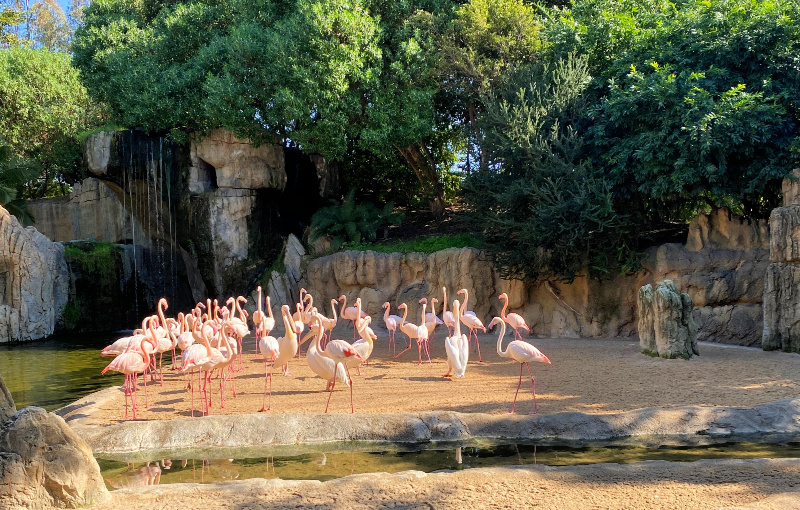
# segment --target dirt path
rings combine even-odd
[[[535,508],[565,510],[614,509],[642,510],[646,509],[695,510],[735,507],[786,509],[800,509],[800,480],[800,459],[767,460],[701,461],[692,463],[648,462],[627,465],[607,464],[553,468],[541,466],[475,469],[456,472],[426,474],[413,470],[392,475],[384,473],[351,476],[328,482],[267,480],[261,479],[205,485],[185,484],[120,490],[113,492],[109,502],[96,506],[95,510],[128,510],[132,508],[211,508],[240,510],[264,508],[356,509],[361,508],[446,509]]]
[[[648,357],[640,353],[635,339],[531,339],[552,361],[552,365],[533,364],[539,413],[570,411],[605,413],[648,407],[670,407],[690,404],[708,406],[743,406],[769,402],[800,395],[800,355],[704,343],[700,345],[701,355],[690,360],[668,360]],[[354,375],[355,411],[365,413],[389,412],[393,413],[444,410],[464,412],[507,413],[517,386],[520,365],[499,357],[495,351],[496,335],[480,334],[483,363],[478,363],[473,344],[466,378],[453,380],[441,378],[447,369],[442,336],[436,340],[432,363],[417,364],[417,345],[397,359],[387,357],[387,338],[379,330],[374,353],[362,376]],[[325,383],[313,374],[302,357],[290,362],[291,377],[283,377],[278,369],[273,379],[272,412],[322,413],[328,396],[323,390]],[[264,365],[253,353],[253,338],[249,337],[244,340],[243,370],[236,377],[237,398],[228,395],[225,410],[219,407],[218,381],[213,381],[212,414],[254,413],[260,410],[264,385]],[[140,413],[142,419],[159,420],[189,416],[190,396],[183,378],[166,370],[164,386],[148,384],[151,408]],[[117,423],[123,416],[123,396],[121,391],[115,399],[104,404],[86,424]],[[338,388],[330,403],[330,413],[350,412],[349,393]],[[530,381],[524,376],[516,412],[529,413],[532,409]],[[351,330],[342,328],[336,337],[346,339]],[[195,407],[200,404],[195,393]]]

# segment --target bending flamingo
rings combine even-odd
[[[505,292],[499,295],[498,299],[504,300],[504,305],[500,315],[503,320],[514,329],[515,337],[521,342],[522,338],[518,331],[518,328],[522,328],[529,332],[531,332],[523,317],[516,313],[510,313],[506,315],[506,311],[509,305],[509,297]]]
[[[144,344],[148,340],[142,336],[140,343],[141,350],[137,352],[132,350],[120,354],[113,359],[100,373],[103,374],[110,370],[117,371],[125,375],[124,387],[125,401],[125,419],[128,419],[128,397],[131,396],[131,405],[133,414],[132,418],[136,420],[136,409],[137,409],[135,397],[138,373],[143,373],[149,365],[149,356],[146,354]]]
[[[468,292],[465,287],[457,292],[457,294],[464,294],[463,310],[461,310],[459,320],[468,327],[470,332],[469,339],[471,340],[473,333],[475,336],[477,349],[479,357],[479,362],[483,362],[481,356],[478,336],[475,330],[480,329],[485,333],[486,329],[482,322],[473,312],[467,310]]]
[[[525,364],[531,378],[534,409],[531,414],[535,414],[537,410],[535,394],[535,380],[530,369],[529,362],[539,362],[551,364],[549,359],[535,347],[531,344],[523,341],[517,340],[512,341],[508,346],[504,352],[501,348],[502,340],[506,332],[506,324],[501,317],[495,317],[490,324],[490,328],[495,324],[500,324],[501,330],[497,343],[497,351],[500,356],[506,358],[512,358],[520,364],[520,374],[518,387],[509,414],[513,414],[518,393],[521,386],[522,376],[522,365]]]
[[[319,351],[321,355],[332,360],[336,365],[341,364],[345,366],[350,387],[351,409],[351,413],[354,413],[352,379],[346,366],[347,359],[353,357],[359,358],[363,359],[359,353],[348,343],[342,340],[335,339],[328,342],[324,350]],[[334,379],[326,406],[325,413],[327,413],[330,401],[335,385]]]

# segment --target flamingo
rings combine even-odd
[[[396,315],[389,315],[391,305],[388,301],[383,304],[383,308],[385,308],[384,320],[386,327],[389,332],[389,350],[392,351],[395,345],[395,337],[396,331],[398,327],[402,320],[402,318]]]
[[[282,305],[281,310],[285,328],[285,336],[278,338],[277,341],[279,345],[279,355],[275,360],[273,364],[282,367],[284,376],[290,376],[288,365],[288,361],[292,359],[298,352],[298,346],[296,325],[289,311],[289,305]]]
[[[361,375],[360,366],[368,360],[373,350],[374,346],[373,340],[378,338],[369,326],[372,317],[367,317],[361,321],[358,331],[361,338],[352,344],[352,347],[361,355],[361,359],[353,357],[348,359],[347,364],[347,368],[357,367],[357,375]]]
[[[258,412],[263,412],[271,410],[271,393],[272,373],[274,369],[275,360],[278,358],[280,351],[280,346],[276,338],[267,334],[257,338],[258,351],[261,353],[264,359],[265,375],[264,397],[262,400],[262,407]],[[269,378],[269,405],[265,402],[267,391],[267,378]],[[268,363],[272,364],[268,369]]]
[[[206,348],[201,342],[201,336],[199,332],[203,328],[203,324],[199,319],[195,321],[194,326],[191,332],[193,340],[182,353],[182,358],[183,362],[180,371],[185,373],[187,370],[193,370],[204,363],[208,354]],[[194,387],[192,383],[191,371],[190,371],[188,387],[191,392],[191,411],[190,416],[194,417]],[[198,385],[200,380],[199,367],[198,369]]]
[[[276,322],[271,307],[271,303],[270,296],[266,295],[266,303],[267,315],[264,319],[262,323],[262,335],[267,336],[275,328]]]
[[[316,318],[312,318],[312,322],[316,321],[316,325],[311,326],[311,330],[308,335],[315,335],[315,339],[310,344],[306,355],[306,359],[309,366],[314,373],[326,381],[326,391],[333,391],[334,378],[338,382],[349,386],[350,382],[344,365],[340,363],[336,363],[331,359],[322,355],[321,339],[324,334],[324,322],[321,315],[317,314]],[[319,324],[323,324],[323,334],[320,334]],[[332,300],[333,304],[338,301]]]
[[[447,310],[447,294],[446,287],[442,287],[443,295],[443,304],[442,319],[444,323],[448,329],[448,336],[452,334],[452,330],[455,326],[456,322],[455,317],[453,313]]]
[[[358,310],[355,306],[348,307],[346,306],[347,302],[347,299],[345,295],[341,295],[338,300],[343,302],[340,309],[340,317],[347,320],[353,321],[353,335],[354,341],[356,338],[356,326],[357,328],[356,319],[364,318],[368,315],[363,311]]]
[[[363,362],[360,354],[348,343],[342,340],[335,339],[328,342],[324,350],[318,351],[321,355],[332,360],[336,365],[340,364],[344,365],[350,388],[351,408],[351,413],[354,413],[352,379],[347,368],[346,363],[347,359],[351,357],[361,358]],[[331,391],[326,406],[325,413],[327,413],[330,401],[336,381],[334,379],[331,387]],[[319,348],[318,341],[316,346]]]
[[[417,328],[417,339],[419,359],[419,364],[422,365],[421,352],[423,343],[430,363],[432,364],[430,357],[428,345],[429,330],[426,323],[426,315],[427,299],[423,298],[419,301],[422,305],[421,318],[422,323]],[[435,322],[433,322],[434,328],[435,326]]]
[[[125,398],[125,419],[128,419],[128,397],[130,394],[131,400],[131,405],[133,414],[132,418],[137,420],[135,395],[137,383],[137,374],[146,370],[149,365],[149,355],[145,354],[144,343],[148,341],[143,335],[140,341],[140,351],[127,351],[117,356],[101,371],[101,375],[106,373],[107,371],[112,370],[125,374],[124,390]]]
[[[445,339],[445,347],[447,355],[448,372],[442,377],[451,377],[454,375],[460,378],[464,377],[469,355],[469,346],[468,339],[461,332],[460,321],[456,321],[454,325],[454,330],[453,334]],[[460,311],[460,304],[458,300],[454,300],[453,305],[454,314],[458,315]]]
[[[217,348],[223,356],[224,359],[217,364],[215,368],[218,370],[218,375],[220,379],[220,408],[225,409],[225,399],[224,395],[226,383],[231,376],[232,391],[234,398],[236,397],[235,380],[231,364],[237,353],[236,343],[231,343],[227,331],[232,331],[233,329],[229,324],[225,323],[220,331],[220,336],[217,337]],[[220,345],[223,339],[225,346]],[[227,317],[227,313],[223,314]]]
[[[474,333],[476,340],[476,344],[479,357],[479,362],[483,362],[480,351],[479,340],[477,334],[476,329],[481,329],[485,334],[486,329],[482,322],[477,317],[474,312],[466,311],[468,298],[468,292],[466,288],[459,290],[457,294],[464,294],[465,298],[464,299],[463,310],[461,310],[459,320],[469,328],[470,333],[469,338],[471,338]]]
[[[509,305],[509,296],[505,293],[503,293],[497,298],[505,301],[504,305],[501,312],[501,318],[514,329],[515,337],[522,341],[522,338],[518,331],[518,328],[523,328],[530,333],[530,330],[523,317],[513,312],[506,315],[506,311]]]
[[[323,328],[323,338],[325,337],[324,335],[327,334],[327,338],[329,339],[333,329],[334,329],[338,321],[337,313],[336,309],[337,299],[331,299],[331,307],[333,315],[332,319],[324,316],[320,313],[318,314]],[[309,349],[311,345],[310,343]]]
[[[397,358],[398,357],[411,348],[411,340],[417,338],[418,328],[417,326],[411,323],[405,321],[408,313],[407,303],[402,303],[398,306],[398,310],[402,308],[404,310],[404,314],[399,325],[401,331],[409,337],[409,342],[408,347],[393,357]]]
[[[500,356],[506,358],[511,358],[520,363],[520,374],[518,387],[509,414],[513,414],[518,393],[521,386],[522,376],[522,365],[525,364],[529,372],[531,378],[534,409],[530,414],[536,414],[537,410],[535,394],[535,380],[530,369],[529,362],[539,362],[551,364],[550,360],[541,352],[531,344],[520,340],[514,340],[508,345],[505,351],[502,351],[501,346],[503,338],[506,332],[506,323],[501,317],[495,317],[490,324],[490,328],[495,324],[500,324],[501,330],[497,343],[497,351]]]
[[[260,285],[257,288],[258,299],[257,297],[257,310],[253,313],[252,320],[254,324],[255,328],[256,342],[256,349],[258,352],[258,339],[261,333],[261,326],[266,316],[263,312],[261,307],[262,299],[262,289]]]
[[[208,415],[211,403],[208,394],[207,384],[210,377],[210,371],[214,369],[219,362],[224,359],[220,351],[211,347],[208,339],[207,330],[204,325],[200,326],[198,322],[198,328],[194,330],[196,343],[191,346],[186,352],[181,371],[184,372],[193,368],[197,368],[204,380],[202,390],[205,403],[204,415]],[[192,389],[192,411],[191,415],[193,416],[193,386],[190,385]],[[204,377],[201,372],[206,372]]]
[[[432,313],[426,313],[425,316],[424,324],[427,329],[427,333],[430,340],[429,340],[428,344],[432,352],[433,346],[432,342],[435,337],[435,328],[436,326],[444,323],[436,314],[435,306],[438,301],[436,298],[431,298]],[[427,303],[427,297],[422,299]]]

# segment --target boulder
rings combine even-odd
[[[747,346],[760,346],[763,329],[763,321],[762,304],[741,304],[710,306],[699,306],[694,309],[693,318],[697,328],[697,340]]]
[[[17,412],[8,390],[0,376],[0,509],[34,509],[55,507],[62,508],[75,508],[102,502],[109,497],[97,463],[88,444],[70,428],[62,418],[37,407],[29,407]]]
[[[287,181],[284,163],[284,152],[282,146],[274,144],[263,144],[256,147],[249,140],[236,138],[231,132],[221,129],[210,131],[205,137],[193,139],[191,151],[192,166],[196,169],[189,173],[198,178],[208,172],[203,168],[201,161],[212,166],[215,171],[214,181],[219,188],[237,188],[248,189],[271,188],[283,190]],[[190,182],[190,188],[194,189],[201,188],[205,189],[206,185]]]
[[[791,178],[787,178],[782,181],[783,204],[784,206],[795,205],[800,205],[800,169],[794,169],[791,174]]]
[[[112,146],[116,133],[115,131],[107,130],[89,135],[86,141],[85,148],[86,161],[90,172],[97,175],[106,175],[111,158],[112,152]]]
[[[66,305],[69,285],[69,276],[62,245],[52,242],[32,227],[23,228],[16,218],[0,206],[0,292],[0,343],[12,341],[24,341],[44,338],[52,334],[57,320],[61,315]]]
[[[672,281],[666,280],[659,283],[654,291],[650,285],[643,286],[639,291],[640,345],[644,353],[667,358],[674,358],[681,357],[687,359],[694,354],[698,354],[697,343],[697,333],[693,318],[693,304],[691,299],[686,293],[680,294]]]

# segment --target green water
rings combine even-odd
[[[500,443],[460,447],[460,461],[457,447],[432,444],[422,449],[397,444],[389,451],[338,451],[307,453],[293,456],[269,456],[264,449],[253,451],[259,457],[226,458],[204,451],[202,455],[184,454],[184,458],[156,459],[146,462],[123,462],[119,460],[97,459],[109,489],[145,485],[184,483],[207,483],[254,478],[266,478],[327,480],[354,474],[380,472],[393,473],[406,470],[418,470],[427,472],[497,466],[538,464],[556,466],[601,463],[628,463],[648,460],[693,461],[702,459],[753,458],[800,458],[800,442],[766,444],[745,442],[686,447],[680,446],[596,446],[574,447]]]
[[[102,358],[99,354],[101,349],[124,334],[85,334],[70,336],[56,336],[44,341],[29,342],[10,344],[0,344],[0,373],[11,393],[18,408],[33,405],[52,411],[95,391],[112,385],[122,385],[124,377],[120,374],[110,372],[101,376],[100,372],[113,358]]]

